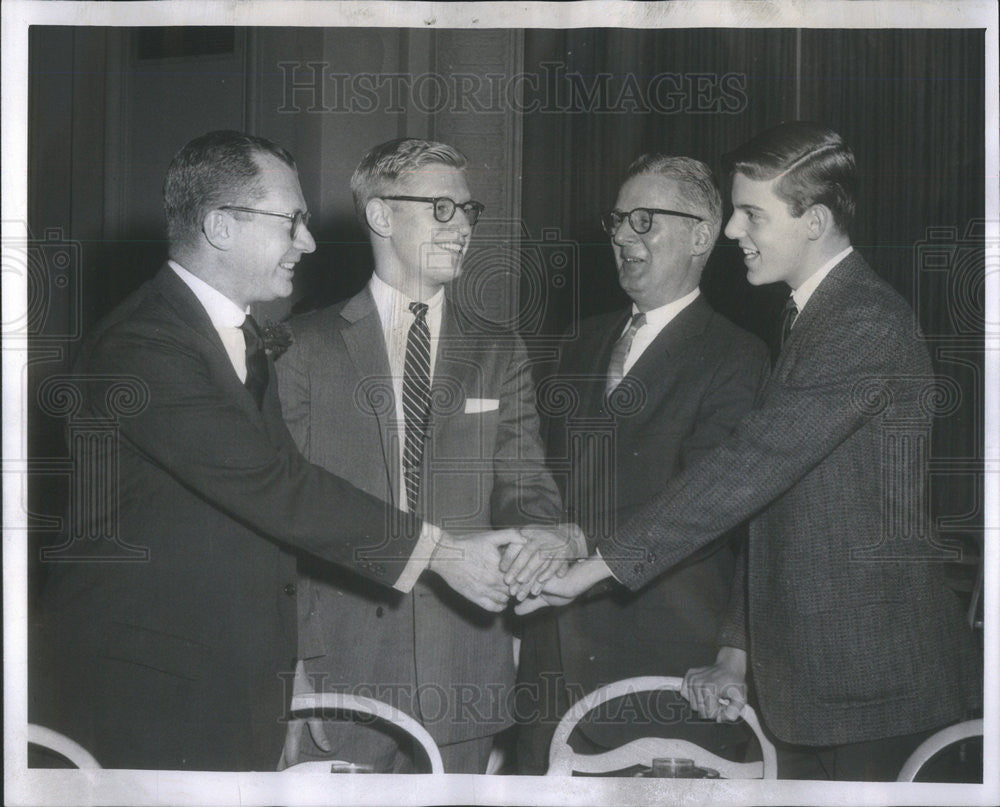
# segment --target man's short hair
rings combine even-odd
[[[353,196],[356,213],[361,223],[367,225],[365,209],[371,199],[399,191],[404,188],[408,175],[429,164],[439,164],[463,170],[467,163],[465,156],[457,149],[445,143],[411,138],[399,138],[380,144],[369,151],[362,159],[352,176],[350,186]]]
[[[637,175],[649,173],[660,175],[677,182],[681,197],[688,206],[683,212],[689,212],[700,216],[711,226],[713,241],[717,238],[721,228],[722,214],[722,203],[718,186],[713,173],[709,167],[700,161],[689,157],[673,156],[661,153],[646,153],[635,159],[626,171],[626,181]]]
[[[784,123],[763,132],[723,158],[731,177],[739,172],[751,180],[768,181],[781,177],[774,187],[776,194],[788,204],[792,216],[799,217],[813,204],[823,204],[831,210],[837,227],[846,234],[854,216],[857,188],[855,156],[837,132],[813,122],[794,121]]]
[[[259,165],[256,160],[257,155],[270,154],[297,171],[293,156],[283,148],[264,138],[232,130],[220,130],[207,133],[190,141],[175,155],[167,171],[163,188],[163,198],[170,243],[188,243],[201,232],[205,216],[213,209],[228,204],[248,206],[266,194]]]

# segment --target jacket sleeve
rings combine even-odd
[[[878,394],[871,398],[869,391],[885,389],[885,398],[905,406],[913,386],[894,381],[917,366],[899,331],[901,323],[847,312],[835,329],[827,329],[824,341],[777,368],[755,405],[730,436],[688,470],[670,482],[664,491],[630,519],[610,541],[603,542],[601,553],[617,580],[635,589],[749,517],[792,486],[850,436],[882,412]]]
[[[233,518],[288,545],[342,565],[388,586],[397,581],[413,554],[423,526],[419,520],[399,512],[322,469],[306,462],[294,448],[282,423],[277,425],[287,439],[274,441],[265,432],[265,425],[240,404],[224,381],[214,377],[203,351],[182,327],[165,323],[160,327],[138,326],[125,322],[105,333],[90,351],[80,374],[87,408],[94,417],[111,419],[103,376],[129,374],[143,383],[148,402],[131,416],[119,418],[122,443]],[[265,404],[277,409],[276,398]]]

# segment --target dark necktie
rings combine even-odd
[[[772,366],[777,360],[777,358],[791,334],[793,324],[799,312],[793,297],[789,295],[783,308],[780,338],[777,351],[772,354]]]
[[[617,341],[613,347],[610,359],[605,393],[609,394],[620,384],[624,377],[624,365],[636,333],[646,322],[645,313],[640,312],[632,316],[627,329]]]
[[[245,340],[246,372],[245,386],[253,396],[258,408],[262,407],[264,394],[268,384],[269,374],[266,354],[260,329],[252,316],[248,314],[240,327],[243,332]]]
[[[419,499],[421,470],[425,434],[427,430],[430,400],[430,334],[426,319],[428,307],[425,303],[411,302],[408,309],[416,316],[409,330],[406,346],[402,390],[402,399],[405,431],[403,453],[403,470],[408,510],[416,513]]]

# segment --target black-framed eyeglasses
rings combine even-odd
[[[623,222],[627,218],[631,227],[637,235],[648,233],[652,226],[653,214],[661,214],[692,219],[698,221],[703,221],[702,217],[689,213],[674,210],[640,207],[627,212],[616,209],[602,215],[601,220],[602,226],[609,236],[614,236]]]
[[[431,203],[433,205],[434,217],[438,222],[447,223],[453,218],[456,208],[461,208],[471,226],[474,226],[485,209],[485,205],[477,201],[469,201],[460,204],[448,197],[428,197],[401,195],[380,197],[387,200],[419,202]]]
[[[293,242],[301,232],[300,227],[308,228],[311,215],[308,211],[296,211],[292,214],[280,212],[263,210],[239,206],[230,205],[227,205],[218,207],[218,209],[265,215],[284,218],[292,222],[290,235]]]

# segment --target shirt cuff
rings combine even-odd
[[[402,573],[393,585],[393,588],[407,594],[413,587],[422,573],[427,567],[442,535],[442,531],[437,526],[425,521],[413,551]]]
[[[621,582],[614,573],[610,566],[609,567],[605,560],[605,565],[608,566],[609,571],[611,574],[611,579],[615,580],[616,582],[621,583]],[[600,552],[600,548],[596,548],[594,552],[594,556],[599,557],[603,562],[603,557]]]

